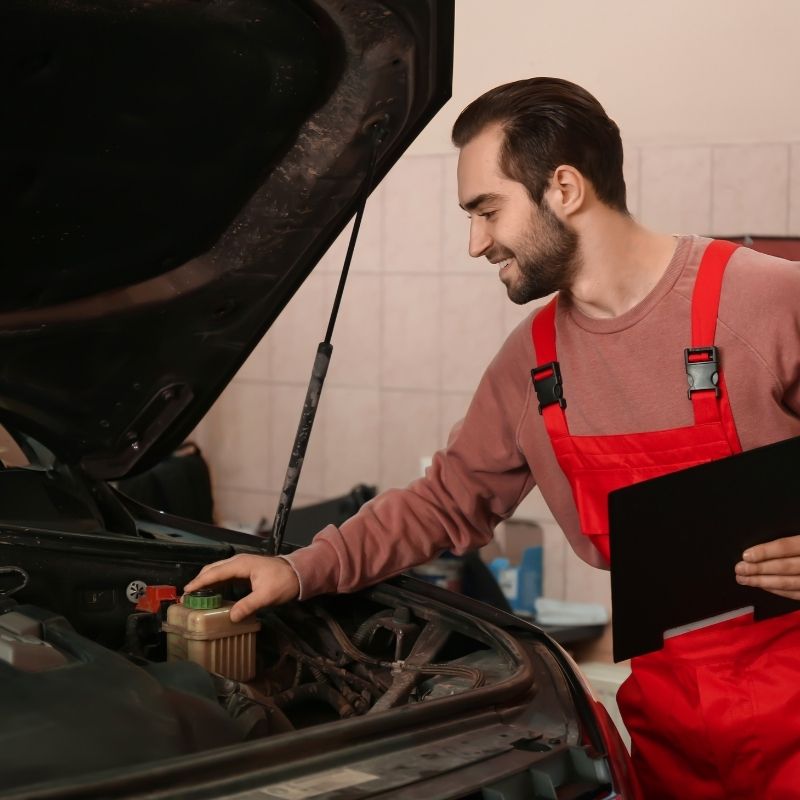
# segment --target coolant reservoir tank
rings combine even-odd
[[[168,607],[166,622],[162,624],[162,629],[167,635],[167,661],[188,660],[197,663],[206,669],[237,681],[251,680],[256,674],[255,654],[256,634],[262,625],[252,617],[233,624],[230,619],[231,602],[223,600],[221,595],[209,590],[200,590],[183,596],[182,600]]]

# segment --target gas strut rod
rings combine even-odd
[[[367,199],[371,190],[377,159],[377,151],[387,131],[385,118],[372,126],[372,148],[353,227],[325,338],[318,347],[297,432],[291,454],[272,528],[264,546],[270,555],[279,555],[285,531],[302,468],[321,393],[333,350],[331,340],[362,219]]]

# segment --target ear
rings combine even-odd
[[[550,206],[555,214],[563,221],[572,216],[583,208],[587,201],[587,182],[581,173],[573,167],[568,165],[561,165],[555,169],[546,194]]]

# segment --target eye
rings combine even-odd
[[[488,220],[492,220],[498,212],[494,210],[489,211],[484,211],[479,213],[478,216],[482,217]]]

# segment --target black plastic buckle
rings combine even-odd
[[[685,348],[685,364],[689,388],[688,395],[690,400],[693,393],[698,391],[713,390],[717,398],[721,394],[718,386],[719,376],[719,357],[718,348],[714,346],[708,347]],[[691,361],[689,356],[707,356],[706,360]]]
[[[559,362],[553,361],[531,370],[532,382],[539,401],[538,410],[541,416],[543,408],[558,402],[562,409],[566,409],[566,402],[563,396],[563,387],[560,370]]]

